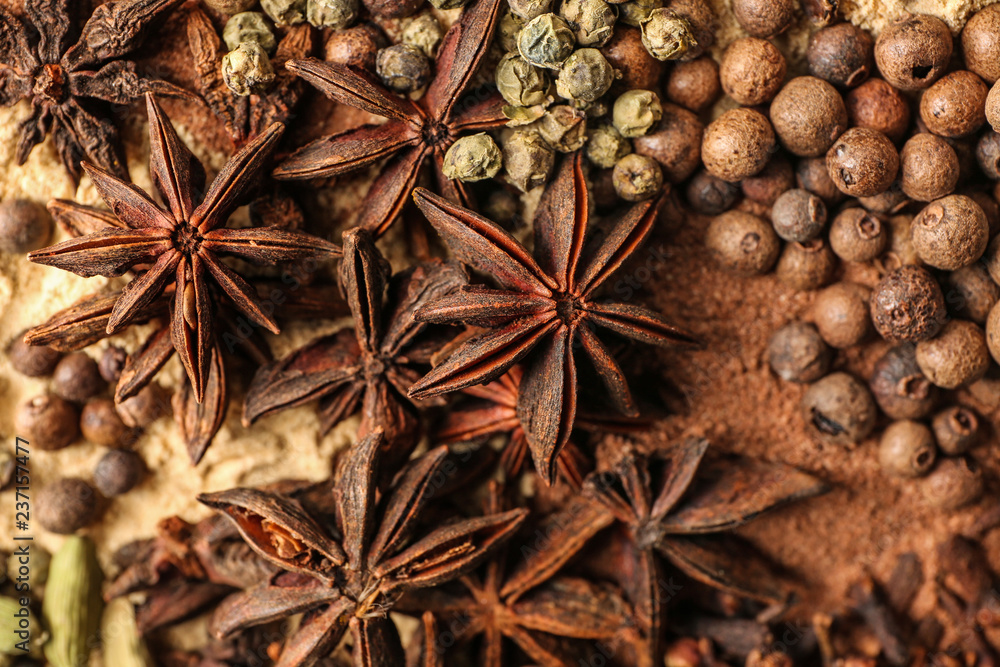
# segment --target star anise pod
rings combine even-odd
[[[330,99],[388,119],[383,125],[368,125],[317,140],[301,148],[273,172],[277,179],[293,180],[332,176],[348,173],[389,157],[359,208],[360,216],[356,223],[380,237],[402,211],[426,158],[432,159],[440,192],[453,201],[468,205],[471,200],[464,184],[444,177],[442,166],[445,154],[461,133],[480,132],[499,127],[508,122],[502,113],[502,98],[495,92],[468,103],[459,104],[490,45],[503,3],[499,0],[474,0],[466,6],[460,19],[445,36],[436,61],[436,75],[423,98],[417,102],[399,97],[366,72],[348,66],[311,59],[288,61],[286,67],[314,85]]]
[[[357,665],[402,664],[405,659],[397,630],[387,615],[404,591],[439,585],[467,573],[490,557],[523,523],[527,510],[521,509],[447,523],[416,537],[421,512],[435,490],[436,479],[449,452],[441,446],[410,462],[396,477],[393,485],[380,498],[377,488],[383,433],[379,429],[354,445],[345,458],[333,492],[336,511],[327,516],[310,514],[301,504],[280,495],[242,488],[198,497],[203,503],[229,515],[249,545],[284,571],[267,583],[227,598],[213,615],[212,632],[218,636],[304,612],[304,620],[277,660],[278,667],[312,665],[335,649],[348,628],[352,631],[355,660]]]
[[[219,310],[213,306],[209,283],[213,283],[234,307],[255,325],[277,334],[279,329],[267,305],[250,284],[221,261],[222,256],[232,256],[262,264],[338,255],[340,247],[306,233],[275,228],[226,229],[229,215],[251,195],[284,128],[278,122],[237,152],[223,168],[199,204],[195,203],[204,188],[204,169],[179,137],[151,94],[147,94],[151,151],[150,166],[154,184],[167,203],[166,211],[137,187],[96,166],[87,164],[83,166],[117,219],[119,225],[102,227],[93,233],[28,254],[30,261],[65,269],[82,276],[118,276],[135,267],[146,267],[123,290],[111,309],[106,328],[108,335],[119,331],[132,322],[170,287],[174,289],[169,343],[184,365],[196,402],[204,401],[214,367],[220,366],[214,320]],[[78,216],[93,215],[95,227],[108,222],[109,213],[77,206]],[[164,334],[154,345],[164,363],[168,348]]]
[[[192,94],[164,81],[144,78],[137,73],[135,62],[121,59],[140,47],[150,30],[183,0],[119,0],[99,5],[83,26],[79,28],[81,7],[87,4],[72,0],[25,0],[23,19],[0,6],[0,105],[9,106],[24,98],[31,101],[32,113],[20,126],[16,158],[18,164],[24,164],[31,150],[51,132],[61,160],[75,182],[80,181],[80,161],[85,159],[122,179],[128,179],[123,150],[115,121],[109,117],[109,104],[127,104],[144,93],[154,92],[159,94],[195,98]]]
[[[187,36],[199,85],[200,94],[214,114],[223,120],[227,130],[238,147],[276,122],[286,123],[302,98],[306,84],[283,66],[290,60],[299,60],[310,56],[314,49],[313,28],[307,23],[291,26],[278,44],[272,63],[276,76],[273,85],[267,93],[240,97],[231,91],[222,77],[220,63],[224,52],[222,43],[210,18],[197,5],[189,10],[187,18]]]
[[[493,330],[468,341],[409,390],[412,398],[428,398],[496,379],[521,359],[526,363],[516,410],[540,477],[552,482],[556,457],[571,435],[577,406],[577,374],[574,347],[588,356],[617,408],[626,415],[637,415],[623,372],[591,327],[603,327],[633,340],[660,345],[694,344],[694,338],[651,310],[633,304],[597,301],[596,290],[625,262],[649,234],[657,218],[659,199],[631,206],[589,256],[584,254],[589,212],[589,196],[580,153],[563,161],[558,175],[545,192],[535,218],[535,249],[534,256],[506,230],[481,216],[420,188],[415,191],[416,202],[456,257],[493,278],[501,289],[471,285],[416,312],[418,320],[436,323],[463,322]]]
[[[466,283],[467,277],[459,263],[436,260],[418,265],[390,279],[390,267],[376,247],[372,236],[367,230],[356,228],[343,233],[344,257],[340,269],[341,284],[354,319],[354,329],[341,331],[314,341],[279,362],[262,367],[256,375],[246,397],[243,418],[247,425],[266,414],[319,399],[324,433],[360,409],[362,416],[357,437],[364,437],[379,427],[385,432],[387,442],[398,448],[395,456],[405,458],[420,439],[420,422],[417,408],[405,394],[422,372],[440,341],[422,335],[429,326],[414,319],[414,311],[453,292]],[[387,288],[390,295],[387,305],[382,303]]]

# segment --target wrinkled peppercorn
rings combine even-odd
[[[446,178],[459,180],[465,182],[475,182],[492,178],[498,173],[502,165],[502,154],[492,137],[485,133],[463,136],[456,140],[446,153],[442,166],[442,173]]]
[[[921,133],[915,135],[908,140],[900,153],[901,187],[904,193],[912,199],[925,202],[941,198],[951,193],[956,187],[959,177],[959,160],[953,148],[943,138],[927,133]]]
[[[386,86],[392,90],[401,93],[408,94],[419,90],[426,86],[430,78],[431,70],[429,60],[420,49],[406,44],[397,44],[379,50],[376,55],[376,72]]]
[[[783,146],[793,154],[804,157],[822,156],[848,128],[848,116],[842,97],[832,85],[821,79],[810,76],[801,76],[792,79],[785,84],[775,97],[770,107],[770,119]]]
[[[990,311],[1000,298],[1000,287],[991,278],[984,264],[977,262],[971,265],[946,274],[942,278],[943,282],[942,286],[947,304],[954,314],[982,325],[985,323]]]
[[[895,142],[902,140],[910,124],[910,108],[907,101],[900,92],[882,79],[870,79],[848,93],[844,99],[850,125],[872,129],[881,132]]]
[[[133,489],[141,480],[145,471],[145,466],[141,457],[136,452],[125,450],[114,450],[106,453],[98,462],[94,471],[94,483],[98,490],[106,497],[112,497],[124,494]]]
[[[694,34],[695,43],[683,58],[685,60],[692,60],[701,56],[715,43],[715,14],[708,0],[670,0],[669,10],[689,23]]]
[[[929,15],[915,15],[905,14],[902,18],[886,27],[877,38],[875,46],[875,60],[879,70],[887,82],[902,90],[920,90],[928,87],[944,73],[951,57],[953,45],[951,33],[944,21]]]
[[[650,90],[631,90],[616,98],[612,113],[612,120],[615,127],[623,137],[632,138],[641,136],[649,132],[661,119],[664,111],[657,95]]]
[[[796,181],[799,187],[819,196],[828,207],[838,203],[846,197],[836,186],[830,177],[825,156],[821,157],[799,159],[796,169]]]
[[[686,189],[687,201],[695,211],[703,215],[717,215],[730,209],[739,196],[740,190],[738,185],[718,178],[702,169],[690,179]]]
[[[839,282],[819,292],[813,305],[813,319],[817,329],[825,342],[832,347],[842,349],[856,345],[863,341],[871,330],[871,323],[868,304],[871,290],[861,284],[846,282]]]
[[[546,112],[533,127],[549,145],[553,149],[559,152],[570,152],[580,149],[585,145],[587,138],[586,116],[583,112],[568,105],[556,105],[549,108]]]
[[[779,329],[772,335],[768,347],[768,360],[772,369],[782,380],[799,383],[808,383],[819,379],[827,373],[832,357],[831,351],[823,341],[814,326],[801,322],[792,322]]]
[[[1000,78],[1000,61],[997,57],[997,53],[1000,48],[1000,6],[993,4],[985,7],[970,17],[963,29],[961,36],[962,48],[965,66],[991,84]]]
[[[121,347],[114,345],[110,345],[103,353],[98,365],[99,373],[104,380],[109,383],[117,383],[120,377],[128,358],[127,352]]]
[[[646,19],[656,9],[662,8],[667,0],[627,0],[618,4],[619,19],[619,23],[631,26],[638,27],[642,21]]]
[[[894,145],[883,133],[866,128],[856,127],[848,130],[836,141],[827,153],[827,165],[831,179],[841,191],[850,196],[871,196],[882,192],[889,188],[897,176],[899,165],[899,157]]]
[[[780,243],[771,225],[758,216],[740,211],[732,210],[715,217],[710,224],[706,236],[706,245],[719,263],[728,269],[743,275],[753,275],[765,273],[774,265],[780,250]]]
[[[932,422],[932,427],[935,438],[941,451],[950,456],[957,456],[965,453],[976,444],[980,433],[980,423],[979,418],[975,412],[967,407],[955,405],[948,407],[934,415]]]
[[[588,158],[592,163],[601,168],[611,168],[623,157],[631,152],[633,145],[626,139],[609,123],[604,123],[592,129],[589,134],[585,151]]]
[[[666,97],[669,101],[695,112],[700,112],[708,108],[717,101],[721,93],[721,84],[719,76],[719,67],[711,56],[703,56],[687,62],[678,62],[671,69],[665,89]]]
[[[61,353],[47,346],[34,346],[25,344],[23,340],[23,331],[12,340],[7,349],[8,358],[13,368],[18,372],[29,377],[40,377],[50,375],[62,357]]]
[[[555,14],[547,13],[536,17],[525,24],[518,36],[518,49],[522,57],[535,66],[550,69],[559,69],[564,61],[572,54],[575,44],[575,35],[567,22]]]
[[[943,295],[937,282],[926,269],[918,266],[903,266],[888,273],[874,289],[870,304],[873,323],[879,334],[888,342],[917,342],[930,339],[939,332],[947,316]]]
[[[827,223],[827,209],[821,198],[805,189],[793,188],[782,193],[773,204],[771,214],[772,223],[778,236],[787,241],[803,242],[818,237]]]
[[[529,130],[519,130],[509,136],[503,145],[503,161],[508,180],[524,193],[546,183],[554,167],[555,153],[537,132]]]
[[[53,378],[53,391],[66,400],[77,402],[83,402],[106,388],[106,383],[101,376],[98,365],[91,357],[80,351],[66,355],[55,367]]]
[[[663,176],[669,183],[679,183],[685,181],[700,166],[701,146],[704,130],[704,126],[695,114],[681,107],[671,104],[662,104],[661,121],[651,132],[633,139],[632,144],[635,153],[655,159],[663,169]]]
[[[938,509],[955,510],[967,505],[979,499],[983,490],[983,477],[981,468],[976,462],[966,457],[942,458],[923,481],[920,488],[921,494],[929,505]]]
[[[304,22],[306,19],[306,10],[307,0],[260,0],[261,9],[278,25],[292,25]]]
[[[785,244],[775,268],[775,275],[786,285],[798,291],[815,290],[830,282],[838,265],[838,259],[824,240],[819,237],[802,243],[792,242]]]
[[[743,179],[740,184],[744,197],[771,208],[781,195],[795,186],[795,174],[790,162],[783,154],[778,153],[772,156],[763,169],[755,175]]]
[[[560,16],[566,20],[575,31],[577,43],[582,46],[601,46],[607,43],[612,36],[618,12],[610,6],[605,0],[564,0],[560,3],[559,10]]]
[[[975,132],[986,123],[985,108],[989,89],[977,75],[970,71],[962,70],[947,74],[925,91],[920,100],[920,116],[929,131],[941,136],[950,137],[966,136]]]
[[[753,106],[763,104],[772,100],[780,89],[787,70],[787,64],[783,55],[773,44],[765,40],[751,37],[734,40],[726,49],[719,66],[719,80],[724,91],[742,106]]]
[[[347,29],[332,32],[324,47],[324,56],[327,61],[352,66],[375,73],[377,51],[386,46],[386,38],[379,28],[371,24],[364,24]]]
[[[858,86],[868,78],[874,68],[874,41],[868,32],[848,22],[820,29],[811,36],[806,54],[810,74],[840,87],[851,88]]]
[[[651,198],[658,194],[663,186],[663,174],[659,164],[653,158],[643,155],[633,153],[623,157],[614,167],[612,175],[614,187],[619,197],[627,201],[634,202]]]
[[[954,270],[971,264],[980,258],[987,248],[989,228],[984,212],[971,198],[963,195],[950,195],[927,205],[914,219],[911,233],[914,245],[922,261],[931,266],[947,270]]]
[[[59,534],[71,534],[93,522],[97,513],[97,498],[94,489],[84,480],[76,478],[63,478],[44,486],[38,494],[35,507],[37,520],[48,531]]]
[[[771,38],[787,30],[794,18],[795,6],[794,0],[733,0],[732,5],[733,12],[740,26],[750,34],[760,38]]]
[[[905,344],[891,348],[876,362],[869,384],[873,395],[881,410],[892,419],[920,419],[930,414],[936,404],[940,391],[923,374],[916,360],[915,344]]]
[[[277,42],[271,29],[263,13],[250,11],[239,13],[230,17],[223,30],[223,39],[228,49],[233,50],[238,48],[239,44],[246,41],[253,41],[257,43],[270,55],[274,54]]]
[[[516,106],[531,106],[544,103],[547,99],[551,83],[545,70],[535,67],[522,58],[518,53],[507,53],[496,66],[495,79],[498,90],[508,104]]]
[[[556,82],[556,93],[564,99],[587,103],[596,101],[609,90],[615,77],[614,70],[599,50],[592,48],[581,48],[573,52],[565,61],[560,69]]]
[[[909,420],[894,421],[888,426],[881,437],[878,454],[880,465],[885,472],[893,476],[905,478],[914,478],[923,476],[929,472],[936,459],[937,449],[933,433],[925,424]]]
[[[239,96],[246,97],[252,94],[260,94],[266,92],[274,82],[276,76],[269,57],[264,49],[256,42],[241,42],[237,48],[223,56],[221,69],[224,80],[230,91]]]
[[[78,433],[78,414],[76,408],[69,402],[53,394],[44,394],[27,400],[18,407],[14,420],[15,428],[19,435],[29,441],[33,447],[46,451],[61,449],[69,445],[75,440]]]
[[[617,85],[619,90],[645,89],[650,90],[657,88],[665,64],[651,56],[643,45],[640,31],[633,27],[618,25],[609,41],[600,50],[608,61],[622,76]]]
[[[117,411],[114,402],[109,399],[97,398],[87,402],[81,411],[80,420],[80,428],[84,438],[88,441],[102,446],[116,448],[123,448],[131,446],[135,441],[138,435],[135,431],[124,424]]]
[[[848,208],[839,213],[832,222],[829,233],[829,239],[832,250],[843,260],[854,262],[865,262],[870,261],[882,253],[887,244],[888,234],[880,218],[862,208]]]
[[[0,252],[13,253],[25,253],[45,246],[51,237],[53,224],[51,217],[42,205],[28,200],[20,199],[12,199],[0,203]]]
[[[775,134],[771,125],[763,114],[751,109],[740,108],[727,111],[709,125],[704,132],[701,149],[702,160],[709,173],[728,181],[738,181],[758,173],[763,169],[774,150],[775,142]]]
[[[136,395],[124,400],[117,404],[116,409],[125,424],[132,428],[146,428],[166,412],[169,402],[161,387],[156,384],[150,384],[139,391]]]
[[[419,49],[429,58],[434,58],[444,35],[444,28],[431,12],[425,12],[414,18],[405,29],[401,36],[401,42]]]
[[[803,396],[802,405],[804,416],[812,432],[821,439],[835,444],[848,445],[856,444],[868,436],[874,427],[877,416],[877,410],[871,394],[865,385],[849,374],[841,372],[835,372],[821,379],[810,386]]]
[[[644,18],[639,21],[643,46],[651,55],[661,61],[677,60],[687,57],[698,45],[694,30],[689,21],[671,9],[665,8],[657,8],[652,11]]]
[[[935,338],[917,343],[916,348],[917,361],[924,375],[934,384],[945,389],[953,389],[979,379],[985,372],[989,364],[990,357],[983,330],[972,322],[956,319],[947,322]]]

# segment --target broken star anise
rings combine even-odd
[[[210,279],[235,307],[255,325],[277,334],[278,328],[268,306],[251,285],[220,260],[227,255],[262,264],[338,255],[340,247],[308,234],[271,227],[235,229],[225,227],[231,213],[251,195],[284,128],[277,123],[241,149],[228,161],[198,205],[197,201],[204,188],[204,169],[179,137],[151,94],[147,94],[150,140],[150,169],[154,184],[167,203],[166,211],[137,187],[96,166],[83,165],[117,221],[117,225],[101,227],[93,233],[29,253],[28,260],[67,270],[82,276],[118,276],[140,265],[145,269],[127,285],[111,309],[106,328],[108,335],[122,330],[170,287],[174,289],[169,340],[184,366],[197,403],[205,397],[212,366],[220,364],[215,333],[217,312],[208,286]],[[109,213],[77,206],[80,218],[92,213],[97,225],[109,222]]]
[[[367,125],[317,140],[299,149],[274,171],[275,178],[287,180],[308,179],[348,173],[385,158],[390,158],[359,207],[360,215],[357,224],[380,236],[400,214],[413,188],[425,159],[431,156],[440,192],[451,200],[468,206],[471,200],[464,184],[444,177],[442,166],[445,154],[460,134],[497,128],[508,122],[502,113],[502,99],[496,91],[468,104],[459,104],[490,45],[503,3],[499,0],[475,0],[466,6],[460,19],[446,34],[436,62],[436,75],[423,98],[417,102],[398,97],[366,72],[348,66],[311,59],[288,61],[286,67],[305,79],[334,101],[389,119],[382,125]]]
[[[164,81],[144,78],[137,74],[135,62],[120,59],[139,47],[151,29],[183,0],[121,0],[99,5],[80,29],[81,9],[90,4],[73,0],[25,0],[23,20],[0,5],[0,105],[11,106],[23,98],[31,101],[31,115],[20,125],[16,159],[18,164],[24,164],[33,148],[51,132],[62,163],[76,182],[81,177],[80,162],[85,159],[122,179],[128,176],[116,122],[109,117],[109,104],[127,104],[146,92],[194,98],[192,94]]]
[[[334,490],[335,511],[325,516],[313,516],[300,504],[282,496],[250,489],[237,489],[199,496],[200,501],[226,514],[234,521],[246,541],[262,556],[284,570],[268,582],[227,598],[214,613],[211,628],[216,636],[225,636],[245,628],[305,612],[305,617],[277,660],[277,667],[309,666],[333,652],[349,627],[353,635],[354,665],[403,665],[404,657],[399,635],[388,613],[406,591],[439,585],[465,574],[489,558],[522,524],[528,510],[520,509],[446,523],[417,538],[422,510],[435,491],[442,464],[448,455],[447,447],[439,447],[410,462],[395,478],[395,484],[378,498],[377,488],[383,433],[378,430],[356,443],[344,459]]]
[[[637,415],[623,372],[591,327],[599,326],[638,341],[660,345],[695,344],[693,337],[666,321],[662,316],[639,305],[595,300],[595,292],[642,243],[656,222],[660,199],[634,205],[619,220],[593,252],[585,255],[585,240],[589,218],[589,196],[580,153],[564,160],[558,175],[543,195],[534,223],[535,233],[534,256],[506,230],[481,216],[418,187],[414,194],[417,204],[457,258],[492,277],[501,289],[471,285],[416,312],[418,320],[436,323],[463,322],[493,330],[468,341],[409,390],[412,397],[424,399],[496,379],[517,362],[525,360],[524,378],[520,387],[517,410],[538,473],[548,482],[553,480],[556,457],[569,438],[575,419],[577,396],[575,347],[587,354],[618,410],[627,415]]]

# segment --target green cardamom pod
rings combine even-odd
[[[154,667],[154,663],[149,653],[145,642],[138,629],[132,604],[126,598],[118,598],[108,603],[104,611],[101,622],[101,633],[104,661],[106,665],[118,667]]]
[[[98,632],[103,604],[101,593],[103,574],[96,556],[96,547],[91,539],[80,536],[69,536],[52,559],[42,606],[42,615],[51,636],[44,648],[45,657],[53,667],[76,667],[87,664],[89,653],[98,642]]]

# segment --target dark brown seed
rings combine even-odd
[[[775,267],[775,274],[784,284],[797,291],[816,290],[832,280],[839,262],[836,256],[823,239],[817,238],[802,243],[794,242],[786,243]]]
[[[770,38],[782,33],[788,29],[794,19],[796,4],[793,0],[732,0],[732,10],[740,26],[751,35],[761,38]]]
[[[795,186],[795,174],[789,161],[783,154],[775,154],[758,174],[742,180],[740,185],[744,196],[768,207],[772,207],[781,195]]]
[[[922,482],[920,487],[921,495],[927,504],[936,508],[948,510],[958,509],[979,499],[983,490],[983,475],[980,466],[973,460],[965,456],[955,458],[942,458]]]
[[[977,262],[971,265],[945,274],[942,278],[942,287],[948,307],[954,314],[982,325],[985,324],[990,311],[1000,298],[1000,287],[991,278],[983,263]]]
[[[984,212],[971,198],[963,195],[950,195],[928,204],[914,219],[911,233],[914,246],[923,262],[931,266],[946,270],[955,270],[971,264],[983,256],[988,244],[989,228]]]
[[[943,138],[927,133],[921,133],[915,135],[908,140],[900,153],[901,177],[901,188],[906,195],[915,200],[925,202],[941,198],[953,192],[959,179],[959,160],[953,148]]]
[[[901,209],[910,201],[898,182],[896,182],[886,191],[870,197],[860,197],[856,199],[867,211],[878,214],[890,214],[898,212]]]
[[[98,398],[89,400],[81,411],[80,422],[80,429],[85,439],[101,446],[116,448],[124,448],[132,445],[138,435],[135,431],[124,424],[117,411],[114,403],[111,399]]]
[[[977,143],[976,152],[977,161],[983,173],[989,178],[993,180],[1000,180],[1000,134],[990,130],[981,135]]]
[[[771,225],[758,216],[732,209],[714,218],[710,224],[706,236],[706,245],[720,264],[730,270],[743,275],[756,275],[768,272],[777,259],[780,249],[780,243]]]
[[[76,439],[78,432],[78,412],[72,404],[53,394],[45,394],[30,399],[18,407],[14,421],[18,436],[26,439],[32,447],[46,451],[58,450],[69,445]]]
[[[887,243],[888,235],[882,219],[860,207],[845,209],[834,218],[829,233],[829,239],[832,250],[844,261],[865,262],[872,260],[882,253]]]
[[[13,199],[0,203],[0,252],[13,253],[25,253],[43,247],[48,243],[52,233],[52,219],[43,205],[23,199]]]
[[[980,433],[980,420],[977,414],[972,409],[962,406],[956,405],[946,408],[934,415],[932,422],[932,427],[938,446],[945,455],[952,456],[957,456],[965,453],[977,443]]]
[[[101,376],[97,363],[87,354],[80,352],[75,352],[65,356],[56,366],[53,375],[53,391],[64,399],[75,402],[81,403],[94,396],[107,388],[107,383]]]
[[[874,68],[874,41],[868,32],[850,23],[845,22],[819,30],[811,36],[806,54],[810,74],[840,87],[853,88],[867,80]]]
[[[824,157],[807,158],[799,160],[796,170],[796,179],[798,186],[820,197],[828,207],[837,204],[845,198],[844,193],[840,191],[830,177],[826,164],[826,158]]]
[[[796,188],[787,190],[779,196],[772,206],[771,219],[776,232],[781,239],[788,241],[803,242],[818,237],[827,223],[827,208],[820,197],[804,189]]]
[[[993,4],[987,6],[971,16],[962,31],[961,38],[965,66],[991,84],[1000,78],[1000,60],[996,57],[1000,47],[1000,6]]]
[[[871,394],[865,385],[849,374],[835,371],[810,386],[804,395],[802,401],[803,413],[810,430],[821,439],[835,444],[848,445],[856,444],[867,437],[873,430],[877,416],[877,410]]]
[[[883,30],[877,38],[875,46],[875,61],[884,79],[897,88],[909,91],[927,88],[945,72],[952,53],[953,46],[951,32],[943,21],[933,16],[904,14],[900,19]]]
[[[703,215],[718,215],[731,208],[738,198],[740,191],[739,185],[718,178],[702,169],[689,180],[686,190],[687,201],[695,211]]]
[[[799,76],[788,81],[775,97],[770,107],[770,119],[783,146],[793,154],[803,157],[815,157],[825,154],[848,127],[847,111],[840,93],[828,82],[813,76]]]
[[[740,108],[729,110],[705,128],[701,149],[701,156],[706,169],[716,177],[732,182],[738,181],[758,173],[764,168],[775,148],[775,136],[773,128],[767,118],[759,112],[751,109]]]
[[[905,478],[913,478],[920,477],[928,473],[936,460],[936,443],[930,428],[923,424],[909,420],[894,421],[888,426],[881,437],[878,454],[880,465],[885,472],[893,476]]]
[[[929,415],[937,401],[940,391],[923,375],[916,360],[915,346],[910,343],[890,348],[876,363],[869,384],[876,401],[883,412],[892,419],[920,419]]]
[[[719,67],[711,56],[703,56],[687,62],[677,62],[670,71],[665,90],[667,100],[696,113],[705,110],[717,101],[722,91],[719,75]]]
[[[871,330],[871,324],[868,305],[871,290],[857,283],[839,282],[819,292],[813,305],[813,320],[823,340],[832,347],[841,349],[850,347],[861,343]]]
[[[754,106],[764,104],[772,100],[782,85],[787,69],[787,64],[783,55],[773,44],[765,40],[751,37],[734,40],[724,51],[719,69],[719,78],[723,90],[738,103],[745,106]]]
[[[886,273],[907,265],[920,265],[921,262],[912,243],[912,236],[911,231],[913,216],[908,214],[899,214],[888,217],[887,224],[890,231],[890,239],[889,246],[883,255],[875,260],[875,264],[881,273]]]
[[[814,326],[801,322],[792,322],[777,330],[772,336],[768,346],[768,357],[771,368],[782,380],[799,383],[810,383],[826,375],[833,355]]]
[[[917,342],[930,339],[939,332],[947,317],[943,294],[937,282],[926,269],[918,266],[903,266],[888,273],[874,289],[870,304],[873,323],[879,334],[886,340],[893,343],[904,342]]]
[[[975,132],[986,123],[985,107],[989,89],[975,73],[965,70],[961,70],[947,74],[925,91],[920,99],[920,116],[929,131],[941,136],[950,137],[960,137],[969,135]]]
[[[145,428],[165,414],[170,404],[169,399],[159,384],[151,383],[142,389],[134,396],[124,400],[117,404],[116,409],[123,422],[131,428]]]
[[[909,126],[911,113],[908,102],[898,90],[882,79],[870,79],[846,94],[845,103],[850,125],[872,129],[881,132],[895,142],[902,141]]]
[[[134,488],[141,480],[145,472],[145,465],[141,457],[133,451],[123,450],[113,450],[106,453],[98,462],[94,471],[94,483],[100,493],[107,497],[113,497],[126,493]]]
[[[839,189],[847,195],[856,197],[876,195],[888,189],[896,178],[899,166],[899,156],[891,141],[882,133],[867,128],[855,127],[844,133],[833,145],[827,153],[827,165],[830,177]]]
[[[640,29],[623,25],[616,25],[612,37],[600,50],[612,67],[622,74],[611,92],[637,89],[648,90],[657,90],[664,67],[664,62],[657,60],[646,49],[642,42]]]
[[[326,61],[355,67],[366,70],[371,73],[375,73],[376,56],[377,52],[388,45],[385,35],[377,26],[370,24],[365,24],[346,29],[332,31],[326,43],[324,53]]]
[[[127,351],[120,347],[115,345],[111,345],[104,350],[98,365],[99,371],[102,378],[109,383],[113,384],[118,382],[128,357]]]
[[[945,389],[954,389],[972,382],[983,376],[990,364],[990,356],[983,330],[973,322],[955,319],[949,321],[934,338],[916,344],[916,359],[924,375],[934,384]]]
[[[674,104],[662,104],[662,119],[654,132],[632,139],[634,153],[654,158],[662,166],[664,179],[671,183],[679,183],[688,179],[700,165],[702,136],[705,127],[694,113]]]
[[[385,18],[401,18],[413,15],[424,4],[424,0],[363,0],[363,4],[368,11],[377,16]]]
[[[39,491],[36,501],[36,516],[42,527],[51,532],[61,534],[71,534],[93,522],[97,512],[97,498],[94,489],[84,480],[76,478],[63,478],[45,486]]]
[[[63,354],[47,346],[36,346],[28,345],[23,342],[23,331],[13,339],[7,349],[8,358],[12,366],[17,372],[30,377],[41,377],[51,375]]]

